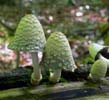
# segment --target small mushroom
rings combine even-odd
[[[89,53],[92,57],[93,59],[98,60],[99,58],[105,61],[107,65],[108,68],[109,66],[109,47],[108,46],[104,46],[94,43],[92,43],[89,47]]]
[[[59,32],[54,32],[54,34],[53,32],[49,38],[48,38],[44,51],[44,53],[41,64],[43,64],[41,65],[50,71],[50,79],[49,77],[50,82],[54,83],[59,82],[61,74],[62,69],[71,70],[69,71],[73,71],[78,67],[75,64],[72,54],[72,52],[69,44],[67,39],[63,33]]]
[[[91,68],[90,75],[89,73],[89,78],[90,78],[95,82],[99,82],[105,77],[107,70],[107,65],[105,61],[101,59],[97,59],[99,60],[95,61]]]
[[[23,17],[18,25],[18,27],[17,27],[14,40],[9,44],[8,48],[13,49],[11,50],[22,51],[26,51],[30,53],[31,53],[32,57],[33,65],[33,72],[31,76],[31,83],[34,84],[38,84],[42,78],[41,69],[39,66],[38,61],[38,52],[40,51],[42,52],[45,45],[46,41],[42,26],[41,25],[37,18],[33,15],[29,14]]]
[[[90,43],[89,49],[89,53],[93,59],[95,59],[98,52],[104,48],[105,47],[96,43],[92,43],[91,45]]]

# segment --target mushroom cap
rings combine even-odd
[[[92,66],[90,73],[91,78],[95,80],[99,80],[104,77],[105,77],[107,70],[107,65],[105,61],[101,59],[100,59],[96,61]]]
[[[47,67],[49,67],[51,69],[63,69],[70,70],[74,71],[74,70],[76,67],[72,54],[72,52],[68,41],[64,34],[60,32],[55,32],[53,33],[52,33],[50,37],[49,37],[45,46],[44,53],[42,60],[42,66]]]
[[[92,43],[91,45],[90,43],[89,49],[89,53],[91,56],[91,57],[95,59],[96,56],[99,51],[105,47],[96,43]]]
[[[15,33],[15,37],[13,41],[9,44],[8,48],[11,49],[18,51],[23,51],[34,52],[43,51],[43,49],[45,45],[46,41],[43,29],[40,23],[36,17],[34,16],[36,15],[29,14],[23,17],[18,25],[18,26]]]

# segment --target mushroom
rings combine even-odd
[[[38,52],[40,51],[42,52],[44,47],[46,43],[46,41],[43,29],[40,23],[36,17],[34,16],[36,15],[27,14],[29,15],[25,15],[21,20],[20,23],[19,23],[15,33],[15,37],[13,41],[9,44],[8,48],[13,49],[11,50],[16,50],[17,52],[24,51],[31,53],[32,57],[33,67],[33,72],[31,76],[31,83],[34,84],[38,84],[42,78],[41,69],[39,66],[38,59]]]
[[[92,43],[89,47],[89,53],[92,57],[93,59],[98,60],[99,58],[105,61],[107,65],[108,68],[109,66],[109,47],[108,46],[104,46],[94,43]]]
[[[97,54],[100,50],[104,48],[105,47],[96,43],[93,43],[89,45],[89,53],[93,59],[95,59]]]
[[[74,60],[72,56],[72,52],[69,44],[67,39],[63,33],[59,32],[56,32],[52,33],[50,37],[49,37],[45,46],[44,53],[41,64],[42,66],[50,71],[50,76],[49,81],[53,83],[59,82],[61,74],[62,69],[64,69],[73,71],[78,67],[75,64]]]
[[[99,82],[105,77],[107,70],[107,65],[105,61],[101,59],[97,59],[99,60],[95,61],[91,68],[89,76],[90,80],[91,79],[95,82]]]

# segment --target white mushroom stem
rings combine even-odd
[[[17,58],[16,59],[16,68],[20,67],[19,66],[20,60],[20,52],[18,51],[16,51]]]
[[[32,57],[33,67],[33,72],[31,76],[31,82],[33,85],[38,84],[41,80],[42,79],[41,68],[39,67],[38,58],[38,53],[37,52],[33,52],[31,53]]]
[[[50,76],[49,81],[53,83],[55,83],[59,82],[61,75],[61,69],[56,69],[58,70],[52,70],[54,71],[50,72]]]

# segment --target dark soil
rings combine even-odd
[[[12,71],[0,73],[0,90],[8,89],[13,88],[20,87],[29,86],[30,84],[30,77],[32,72],[32,68],[30,67],[24,67],[26,68],[19,67],[19,68],[12,70]]]
[[[0,73],[0,90],[3,90],[12,88],[27,87],[31,86],[30,80],[32,72],[32,67],[30,66],[26,66],[28,67],[22,67],[24,68],[20,67],[18,68],[8,72]],[[79,68],[77,69],[73,72],[63,70],[62,72],[62,76],[60,77],[62,77],[60,81],[61,82],[77,81],[80,81],[87,80],[87,76],[88,78],[90,68]],[[39,83],[42,84],[50,84],[48,80],[49,75],[45,76],[44,75],[43,80]],[[106,74],[109,75],[109,72]]]

